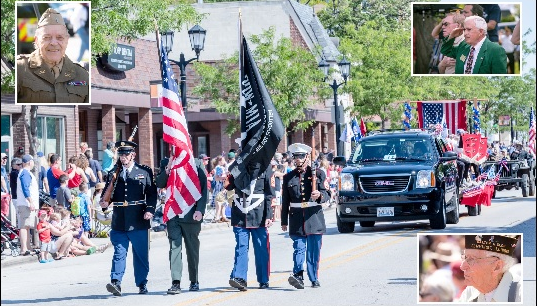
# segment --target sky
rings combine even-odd
[[[530,44],[536,41],[536,17],[535,13],[536,7],[536,0],[503,0],[501,1],[488,1],[464,2],[465,3],[499,3],[521,3],[521,9],[522,13],[521,20],[522,29],[521,33],[522,35],[527,32],[527,30],[531,28],[532,32],[531,34],[522,38],[529,44]],[[536,68],[536,55],[525,56],[526,65],[522,67],[522,73],[528,72],[532,68]],[[449,2],[454,3],[454,1],[439,1],[442,2]],[[464,3],[460,1],[455,2],[458,3]]]

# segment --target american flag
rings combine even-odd
[[[427,128],[431,126],[435,126],[440,123],[445,116],[445,121],[450,134],[455,134],[457,129],[461,129],[466,130],[467,125],[466,122],[466,101],[457,101],[451,102],[418,102],[417,105],[419,128]]]
[[[529,135],[528,142],[529,150],[535,157],[536,153],[535,143],[536,133],[536,128],[535,115],[533,107],[532,107],[530,112],[529,127]]]
[[[201,198],[201,189],[199,179],[197,173],[190,137],[188,132],[186,119],[184,115],[175,77],[162,43],[160,45],[162,79],[163,129],[163,140],[172,146],[170,162],[169,161],[170,172],[167,184],[166,193],[166,200],[163,213],[163,221],[166,222],[176,216],[182,217],[188,213],[198,199]]]
[[[365,137],[367,133],[367,129],[364,121],[362,117],[361,119],[361,123],[360,126],[361,136],[364,137]]]

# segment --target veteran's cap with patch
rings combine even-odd
[[[294,143],[288,147],[288,151],[292,154],[294,155],[297,154],[307,154],[311,152],[312,150],[313,149],[309,146],[301,143]]]
[[[50,25],[64,25],[65,27],[65,23],[63,18],[61,14],[56,11],[56,10],[49,8],[42,15],[38,23],[38,28]]]
[[[139,146],[135,143],[131,141],[118,141],[114,144],[117,149],[118,154],[127,154],[135,151],[133,150]]]
[[[518,242],[520,236],[516,235],[465,235],[465,248],[468,249],[484,250],[507,255],[513,256],[515,248]]]

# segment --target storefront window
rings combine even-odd
[[[38,151],[42,151],[46,157],[50,153],[56,153],[62,155],[62,162],[68,159],[65,155],[65,146],[64,123],[64,119],[59,117],[37,116],[37,125]]]
[[[9,160],[13,159],[12,158],[12,152],[11,123],[11,116],[9,115],[1,115],[1,152],[7,154]],[[9,161],[6,167],[9,171],[10,164]]]

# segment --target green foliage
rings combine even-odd
[[[14,16],[15,4],[14,0],[3,0],[1,7],[1,45],[1,55],[3,60],[14,63],[15,53],[15,46],[14,42],[15,36],[15,18]],[[1,91],[3,93],[14,93],[14,71],[4,73],[1,78],[1,84],[2,82]]]
[[[197,13],[188,1],[180,0],[163,0],[159,1],[149,0],[132,0],[126,1],[104,0],[93,0],[91,4],[91,32],[92,54],[96,56],[107,52],[111,49],[118,39],[124,39],[128,41],[148,34],[156,31],[156,27],[160,30],[180,30],[183,26],[192,25],[199,22],[203,16]]]
[[[304,121],[305,117],[304,109],[318,102],[315,90],[318,86],[322,76],[318,70],[315,58],[310,52],[292,44],[288,38],[281,38],[276,42],[274,28],[270,28],[259,35],[252,35],[250,48],[256,47],[252,52],[264,81],[272,98],[274,104],[285,126],[287,127],[294,121],[296,129],[303,129],[312,124],[312,121]],[[201,77],[199,84],[194,89],[195,94],[213,103],[218,112],[228,114],[237,118],[239,113],[238,64],[238,53],[211,66],[200,62],[195,64],[196,71]],[[235,119],[225,132],[230,134],[238,129],[238,123]]]

